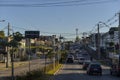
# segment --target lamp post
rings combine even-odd
[[[98,59],[102,58],[101,57],[100,46],[100,28],[103,28],[99,25],[101,24],[105,25],[105,27],[111,28],[105,23],[100,21],[97,26],[98,26],[98,44],[97,48],[98,52]]]
[[[0,20],[0,22],[5,22],[5,20]]]

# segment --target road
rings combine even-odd
[[[58,73],[56,73],[55,77],[54,75],[54,80],[120,80],[120,77],[112,76],[109,74],[109,67],[102,66],[103,71],[102,76],[94,75],[87,75],[85,70],[82,70],[82,65],[81,65],[76,62],[75,63],[69,64],[64,64],[63,68],[60,69]]]

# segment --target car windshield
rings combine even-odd
[[[86,60],[84,58],[80,58],[80,60]]]

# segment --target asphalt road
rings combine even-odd
[[[64,66],[57,72],[59,73],[56,73],[55,77],[54,75],[54,80],[120,80],[120,77],[112,76],[110,75],[109,71],[109,67],[102,66],[103,72],[102,71],[102,76],[96,75],[87,75],[85,70],[82,70],[82,65],[81,65],[76,62],[75,63],[69,64],[64,64]]]

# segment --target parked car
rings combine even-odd
[[[67,57],[67,61],[65,62],[69,63],[73,63],[74,61],[74,57],[72,55]]]
[[[85,59],[84,57],[79,57],[78,62],[79,64],[83,64],[83,63]]]
[[[100,64],[98,63],[90,63],[87,69],[87,74],[89,75],[93,74],[97,74],[102,75],[102,68]]]
[[[120,64],[113,64],[110,69],[110,73],[111,75],[115,75],[120,76]]]
[[[81,67],[85,70],[86,70],[91,62],[90,60],[85,60],[83,63],[83,67]]]
[[[76,54],[76,60],[77,60],[81,59],[79,58],[82,57],[82,54]]]

